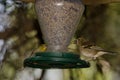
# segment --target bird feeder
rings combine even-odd
[[[37,52],[35,56],[28,58],[24,61],[24,66],[35,68],[40,68],[44,69],[53,68],[63,68],[61,69],[70,68],[85,68],[89,67],[89,63],[85,61],[80,59],[79,56],[79,55],[67,51],[67,48],[76,30],[76,29],[81,17],[84,10],[84,6],[81,1],[82,0],[36,0],[35,5],[35,7],[39,22],[41,30],[42,30],[43,37],[47,46],[47,48],[46,52]]]

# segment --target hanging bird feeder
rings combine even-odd
[[[84,10],[84,6],[81,2],[81,0],[36,0],[35,5],[36,11],[38,18],[41,30],[42,30],[43,35],[45,42],[47,46],[47,50],[46,52],[42,52],[36,53],[36,55],[25,60],[24,62],[24,66],[36,68],[48,69],[49,68],[63,68],[61,69],[70,68],[86,68],[90,66],[88,62],[85,61],[80,59],[79,56],[79,55],[67,51],[67,48],[76,30],[76,29],[81,17]]]

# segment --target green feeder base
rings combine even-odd
[[[24,64],[25,67],[39,68],[43,69],[56,68],[64,69],[71,68],[86,68],[90,66],[91,65],[87,62],[83,60],[79,59],[79,55],[73,54],[74,53],[64,52],[38,52],[40,53],[36,53],[36,55],[32,57],[25,59]]]

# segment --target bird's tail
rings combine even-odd
[[[119,52],[110,51],[104,50],[102,51],[106,53],[104,54],[115,55],[119,55]]]

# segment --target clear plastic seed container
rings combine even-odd
[[[76,30],[76,26],[77,27],[80,20],[82,14],[84,10],[84,6],[81,2],[81,0],[36,0],[35,6],[38,18],[43,35],[45,42],[47,45],[47,51],[50,52],[66,52],[67,50],[67,48]]]

